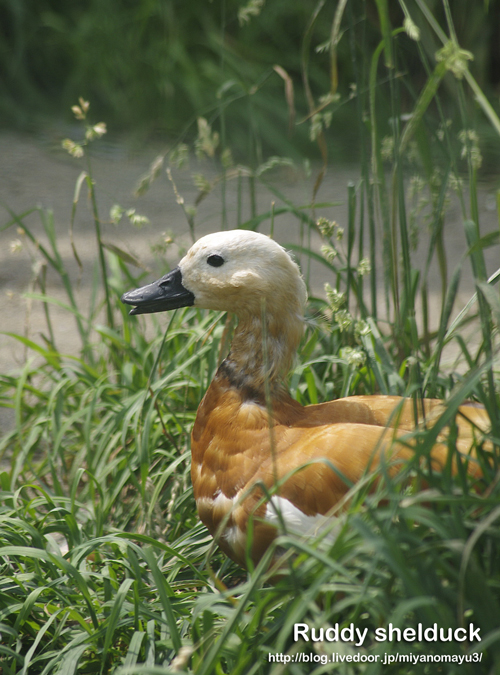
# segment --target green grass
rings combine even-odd
[[[90,163],[87,169],[99,259],[89,311],[80,308],[59,248],[51,214],[37,209],[47,244],[42,247],[22,214],[9,213],[3,229],[20,228],[60,279],[66,294],[66,313],[81,338],[81,353],[70,358],[57,351],[51,320],[51,304],[41,276],[37,299],[45,307],[47,326],[43,343],[15,336],[37,360],[28,360],[19,373],[0,376],[0,404],[14,410],[15,426],[0,439],[0,458],[10,466],[0,474],[0,663],[3,673],[197,673],[332,673],[322,659],[334,652],[373,659],[334,665],[340,675],[391,673],[500,673],[500,417],[498,351],[499,326],[498,273],[487,279],[483,250],[499,243],[499,233],[481,231],[477,208],[478,144],[473,134],[458,135],[470,127],[468,97],[478,89],[458,48],[451,21],[445,30],[428,14],[428,26],[447,47],[437,58],[416,42],[427,81],[420,95],[412,94],[412,82],[398,75],[409,37],[391,25],[385,2],[377,2],[382,34],[373,53],[360,54],[355,40],[365,28],[355,21],[350,2],[333,17],[332,34],[344,26],[351,34],[361,155],[359,183],[345,187],[350,216],[342,229],[319,217],[325,207],[312,203],[307,210],[285,199],[267,176],[268,163],[252,169],[223,160],[224,145],[212,148],[222,182],[236,179],[240,201],[244,183],[254,206],[256,183],[269,190],[276,206],[245,221],[238,205],[238,226],[256,229],[286,214],[293,216],[303,240],[296,248],[306,273],[308,257],[321,262],[329,285],[327,299],[311,298],[306,332],[290,382],[292,394],[304,404],[357,393],[378,393],[446,398],[446,411],[433,428],[415,433],[415,459],[395,479],[383,474],[373,491],[370,479],[351,488],[349,508],[338,518],[335,538],[304,542],[282,534],[275,543],[286,555],[278,580],[268,568],[271,552],[248,576],[217,552],[197,516],[189,478],[189,434],[197,408],[224,351],[227,337],[224,317],[190,308],[161,317],[130,317],[119,299],[122,292],[141,282],[120,249],[110,250],[102,241]],[[493,426],[487,440],[478,435],[476,452],[485,477],[477,482],[467,474],[465,460],[436,474],[426,460],[440,428],[449,423],[450,458],[455,455],[454,419],[461,401],[474,398],[486,407]],[[377,642],[374,631],[389,625],[455,628],[472,622],[481,629],[482,642]],[[368,632],[363,646],[293,643],[294,622],[320,627],[353,625]],[[443,236],[450,193],[456,194],[469,248],[459,261],[448,260]],[[384,654],[471,656],[481,654],[481,663],[380,665]],[[433,264],[442,272],[442,308],[437,332],[430,328],[428,274]],[[471,264],[477,292],[466,312],[454,310],[463,266]],[[411,240],[425,226],[430,232],[424,272],[418,272]],[[444,81],[455,93],[461,121],[449,124],[440,99]],[[311,660],[287,665],[270,660],[268,655],[305,653]],[[388,94],[396,123],[388,136],[380,94]],[[454,342],[461,357],[453,369],[443,367],[443,350]],[[311,121],[321,151],[328,131],[325,117]],[[500,126],[485,96],[477,96],[479,106],[496,131]],[[325,240],[323,253],[311,250],[309,235],[317,227]],[[473,348],[464,338],[464,328],[472,323],[480,337]],[[211,131],[201,125],[197,148],[210,148]],[[196,210],[185,206],[189,228],[196,237]],[[410,95],[413,116],[406,122],[398,115]],[[230,216],[223,201],[220,221],[229,224]],[[375,274],[382,254],[385,275],[382,280]],[[336,64],[331,44],[331,82]]]

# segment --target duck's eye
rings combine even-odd
[[[219,267],[223,265],[224,264],[224,260],[221,256],[216,254],[211,254],[213,255],[208,256],[207,261],[208,264],[214,267]]]

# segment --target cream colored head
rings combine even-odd
[[[201,308],[233,312],[242,318],[252,313],[260,318],[263,304],[266,313],[276,319],[280,313],[303,316],[303,310],[307,297],[305,285],[297,265],[280,245],[263,234],[244,230],[232,230],[207,235],[197,241],[179,263],[183,286],[194,295],[194,305]]]
[[[263,392],[265,381],[271,382],[274,394],[281,388],[280,381],[287,373],[302,335],[304,308],[307,297],[305,285],[297,265],[280,245],[262,234],[243,230],[233,230],[207,235],[196,242],[176,268],[159,279],[143,287],[129,291],[122,296],[122,302],[134,306],[130,313],[134,315],[166,311],[188,306],[231,312],[237,315],[239,319],[234,335],[230,353],[225,361],[224,374],[234,385],[252,392]]]

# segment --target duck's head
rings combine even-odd
[[[305,285],[297,265],[280,245],[265,235],[245,230],[233,230],[210,234],[201,238],[193,245],[177,267],[160,279],[144,287],[125,293],[122,297],[123,302],[134,306],[130,313],[135,314],[160,312],[188,306],[232,312],[242,318],[252,314],[260,318],[263,306],[265,312],[276,319],[280,313],[302,317],[307,295]]]

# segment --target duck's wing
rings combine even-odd
[[[349,489],[363,478],[378,470],[394,475],[400,470],[403,463],[414,455],[412,436],[403,431],[356,423],[339,423],[308,429],[288,429],[279,427],[274,430],[275,453],[267,456],[246,485],[264,484],[268,494],[276,494],[292,503],[308,516],[328,513],[345,496]],[[444,443],[437,443],[433,448],[431,457],[435,470],[442,468],[446,462],[448,449]]]
[[[410,398],[382,395],[363,395],[344,398],[303,408],[305,414],[311,425],[347,422],[389,427],[407,431],[411,431],[418,427],[432,427],[439,418],[446,410],[446,403],[439,399],[424,399],[416,403]],[[459,435],[470,437],[476,430],[487,434],[491,425],[487,412],[481,404],[467,402],[459,406],[456,420],[459,430]]]
[[[371,425],[348,423],[338,423],[313,430],[309,429],[307,434],[291,438],[290,433],[283,429],[283,435],[286,440],[286,448],[280,453],[280,439],[276,438],[276,456],[267,460],[249,483],[250,495],[241,505],[240,523],[244,524],[246,518],[253,518],[255,546],[260,546],[260,536],[269,536],[269,526],[306,536],[314,536],[324,528],[329,532],[336,533],[337,523],[352,495],[348,493],[355,484],[371,493],[382,475],[396,476],[414,453],[411,434],[400,430],[384,429]],[[449,459],[449,449],[446,443],[436,442],[430,454],[430,460],[434,471],[441,471]],[[474,455],[467,457],[469,474],[479,478],[483,475]],[[471,442],[464,444],[464,454],[471,451]],[[452,468],[456,469],[456,457],[452,456]]]
[[[219,400],[216,408],[205,414],[204,406],[200,406],[198,425],[193,432],[193,453],[192,478],[200,517],[228,555],[244,565],[246,553],[248,522],[252,521],[252,557],[257,561],[274,537],[280,521],[293,531],[313,533],[321,520],[339,505],[353,485],[377,470],[394,475],[400,470],[403,463],[414,455],[412,432],[415,428],[412,401],[382,396],[354,397],[316,406],[302,407],[295,404],[275,406],[273,424],[269,426],[269,414],[265,406],[241,401],[235,393],[226,392]],[[441,435],[432,450],[431,456],[434,469],[438,470],[447,464],[448,448]],[[431,425],[444,410],[441,401],[425,401],[426,421]],[[464,419],[465,426],[458,447],[465,455],[472,447],[472,424]],[[475,460],[471,458],[469,472],[479,474]],[[466,412],[478,412],[475,408],[467,408]],[[479,421],[483,421],[483,412],[479,410]],[[394,426],[384,426],[391,421]]]

